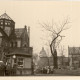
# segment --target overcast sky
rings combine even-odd
[[[39,22],[41,23],[43,22],[47,22],[45,23],[50,22],[50,24],[52,20],[58,23],[58,22],[62,22],[67,16],[70,18],[70,23],[71,21],[70,26],[71,28],[68,30],[63,32],[63,35],[67,36],[62,40],[61,44],[62,43],[65,46],[80,46],[80,2],[76,2],[68,1],[67,2],[63,1],[10,1],[4,2],[0,1],[0,15],[4,13],[6,11],[7,14],[14,20],[16,24],[15,25],[16,28],[20,28],[24,27],[24,25],[30,26],[31,28],[31,41],[30,43],[33,48],[34,52],[35,53],[39,53],[43,45],[45,48],[45,43],[43,42],[45,42],[42,38],[46,37],[45,36],[43,31],[42,30],[41,25],[40,27]],[[46,32],[46,36],[47,38],[47,34]]]

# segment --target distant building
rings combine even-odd
[[[68,47],[68,51],[69,59],[70,60],[69,63],[70,66],[75,68],[79,68],[80,66],[80,47]]]
[[[38,60],[38,64],[39,68],[42,68],[48,66],[53,66],[53,58],[51,57],[40,57],[39,62]]]
[[[48,57],[46,54],[46,52],[43,47],[42,50],[40,52],[40,56],[38,61],[38,65],[40,69],[41,68],[48,66],[53,66],[54,62],[53,64],[53,57],[52,56]],[[57,56],[57,58],[58,68],[62,68],[64,65],[65,69],[68,65],[69,67],[69,61],[68,57]]]
[[[40,68],[50,65],[48,63],[48,57],[46,52],[43,46],[39,54],[39,59],[37,64],[39,67]]]
[[[42,47],[42,49],[39,54],[39,57],[47,57],[46,50],[45,52],[44,47]]]
[[[69,58],[64,56],[58,56],[58,68],[67,68],[68,65],[69,67]]]
[[[54,62],[53,64],[53,57],[40,57],[39,62],[38,60],[38,64],[39,68],[42,68],[48,66],[53,66]],[[58,68],[61,68],[59,69],[63,68],[67,68],[68,65],[69,67],[69,61],[68,57],[63,57],[63,60],[61,56],[58,56]]]
[[[24,28],[15,28],[15,22],[5,13],[1,15],[0,18],[0,34],[1,32],[0,41],[0,47],[1,47],[0,49],[3,49],[4,54],[1,55],[2,56],[1,59],[2,60],[4,59],[4,55],[7,56],[6,57],[6,61],[7,65],[10,64],[11,68],[12,66],[13,68],[15,63],[17,65],[17,69],[16,74],[31,74],[32,72],[32,47],[30,47],[30,27],[27,28],[26,24]]]

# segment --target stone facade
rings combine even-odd
[[[0,46],[2,50],[0,50],[1,52],[1,60],[4,60],[5,59],[6,64],[7,62],[7,66],[8,64],[12,67],[14,67],[14,63],[15,64],[17,65],[16,69],[17,68],[16,74],[31,74],[32,72],[32,49],[34,48],[30,47],[30,27],[27,28],[26,24],[24,27],[25,28],[15,28],[15,23],[5,12],[4,14],[0,16],[0,30],[1,36],[0,34],[0,39],[1,43],[0,41]]]

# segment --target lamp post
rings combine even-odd
[[[13,55],[13,59],[17,58],[16,57],[16,55]]]
[[[16,74],[17,65],[16,62],[16,55],[13,55],[14,62],[13,65],[13,70],[15,76]]]

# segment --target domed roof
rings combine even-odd
[[[45,52],[44,47],[42,47],[42,49],[39,54],[41,58],[42,57],[47,57],[46,50]]]
[[[1,15],[0,18],[0,19],[4,19],[13,20],[5,13]]]

